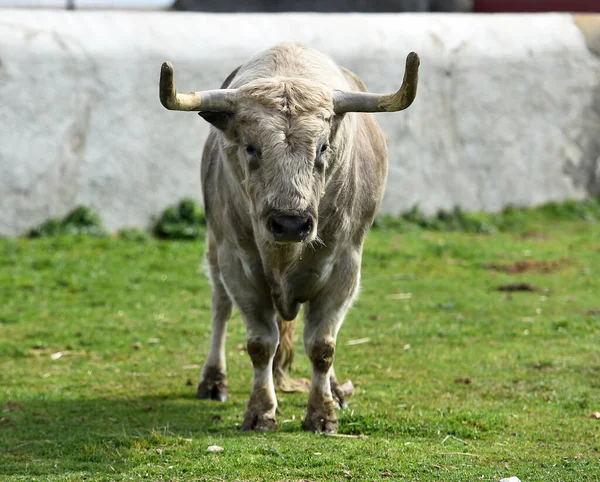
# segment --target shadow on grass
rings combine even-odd
[[[171,446],[184,445],[187,450],[204,452],[205,444],[196,446],[190,442],[208,437],[219,439],[246,436],[239,429],[244,408],[243,403],[234,401],[223,404],[207,401],[199,401],[191,396],[173,398],[157,396],[144,396],[139,398],[54,400],[41,399],[5,403],[0,423],[0,475],[48,475],[57,473],[57,469],[73,471],[106,471],[106,466],[117,470],[137,455],[158,457],[157,448],[167,445]]]
[[[0,428],[0,475],[31,476],[48,476],[66,472],[96,474],[109,474],[107,467],[117,473],[148,463],[162,464],[169,463],[161,454],[166,448],[170,454],[179,452],[184,459],[196,459],[206,456],[206,446],[214,444],[234,445],[250,447],[270,438],[291,435],[302,438],[301,419],[306,401],[303,395],[286,395],[282,404],[286,413],[279,416],[280,429],[271,434],[243,433],[240,429],[244,408],[244,393],[234,393],[231,400],[224,404],[217,402],[196,400],[192,394],[179,394],[164,396],[143,396],[138,398],[38,399],[7,403]],[[400,437],[440,439],[441,434],[471,439],[507,429],[505,416],[492,416],[488,413],[464,411],[445,415],[413,418],[409,416],[392,417],[381,414],[358,414],[351,410],[339,411],[340,434],[381,436],[386,439]],[[282,423],[291,413],[297,414],[292,423]],[[253,439],[249,446],[241,439]]]

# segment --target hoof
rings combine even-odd
[[[335,411],[337,406],[336,401],[331,398],[313,400],[312,401],[309,394],[309,400],[307,408],[307,414],[302,426],[303,430],[315,433],[324,433],[333,434],[338,432],[338,423]]]
[[[215,368],[204,369],[204,374],[198,386],[197,391],[196,398],[201,399],[216,400],[224,402],[228,399],[228,390],[226,378],[226,375]]]
[[[335,401],[340,409],[347,408],[347,403],[345,402],[345,398],[354,395],[354,387],[351,381],[349,380],[340,385],[337,380],[331,379],[331,390],[334,401]]]
[[[263,432],[277,429],[278,427],[277,423],[274,417],[270,415],[261,414],[247,413],[245,416],[244,421],[242,427],[242,431],[250,431],[250,430]]]
[[[303,430],[315,433],[326,433],[333,434],[337,433],[338,429],[338,422],[336,418],[328,417],[314,413],[316,414],[307,415],[302,425]]]

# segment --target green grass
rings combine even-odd
[[[335,364],[338,377],[354,381],[357,390],[347,409],[340,412],[340,433],[362,437],[325,437],[301,432],[305,395],[280,395],[279,431],[265,434],[239,432],[251,378],[250,360],[244,352],[244,328],[237,313],[229,324],[228,353],[230,400],[225,403],[195,401],[195,386],[210,339],[210,286],[200,270],[204,246],[201,242],[161,241],[137,236],[111,237],[68,236],[0,241],[0,481],[158,480],[333,480],[495,481],[514,474],[524,481],[597,481],[600,473],[600,421],[589,416],[600,409],[600,226],[587,220],[555,222],[552,217],[522,214],[510,233],[474,234],[413,229],[402,233],[387,225],[370,233],[365,249],[361,294],[340,332]],[[499,293],[498,286],[524,281],[539,287],[539,292]],[[295,375],[310,375],[298,330]],[[501,267],[523,260],[531,261],[522,273],[505,273]],[[205,452],[213,443],[225,449],[219,453]],[[366,343],[348,346],[348,341],[369,337]]]

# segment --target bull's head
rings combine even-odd
[[[229,159],[236,159],[232,168],[244,186],[250,202],[254,226],[257,234],[261,239],[278,243],[310,242],[316,238],[319,204],[328,180],[337,167],[335,163],[344,147],[336,141],[336,133],[344,114],[350,112],[393,112],[405,109],[413,102],[417,90],[419,58],[416,53],[410,53],[406,60],[406,69],[400,90],[393,94],[333,91],[325,85],[297,78],[273,78],[256,80],[236,89],[224,89],[178,94],[174,85],[172,64],[166,61],[162,66],[160,80],[160,100],[164,107],[172,110],[195,111],[223,132]]]

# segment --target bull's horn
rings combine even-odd
[[[420,62],[419,56],[414,52],[410,52],[407,57],[404,76],[402,84],[398,92],[391,94],[377,94],[362,92],[349,92],[337,91],[333,92],[334,110],[336,114],[342,114],[348,112],[395,112],[405,109],[410,106],[416,97],[418,80],[418,70]]]
[[[177,93],[174,83],[174,75],[173,66],[170,61],[162,63],[159,85],[159,94],[162,105],[169,110],[192,111],[217,112],[223,112],[234,113],[236,109],[236,105],[237,89],[224,89],[185,93]]]

